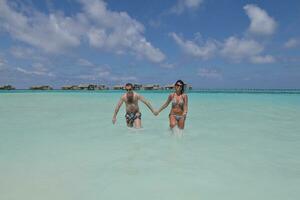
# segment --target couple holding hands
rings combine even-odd
[[[188,109],[188,98],[184,91],[184,83],[181,79],[175,82],[175,92],[169,95],[167,101],[161,106],[159,110],[154,110],[149,102],[144,97],[137,93],[133,91],[133,86],[131,83],[127,83],[125,86],[126,93],[121,97],[116,107],[112,120],[113,124],[115,124],[117,114],[124,101],[125,102],[126,108],[126,114],[125,116],[128,127],[141,128],[141,113],[139,109],[138,102],[139,100],[145,104],[150,110],[156,116],[172,102],[172,107],[169,116],[169,122],[171,130],[177,125],[179,129],[184,129],[185,121]]]

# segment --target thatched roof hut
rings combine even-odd
[[[157,84],[147,84],[149,85],[144,85],[143,84],[142,89],[147,90],[159,90],[160,88],[161,87]]]

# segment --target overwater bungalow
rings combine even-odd
[[[0,90],[13,90],[16,88],[10,85],[2,85],[4,86],[0,86]]]
[[[68,85],[66,86],[62,86],[61,89],[64,90],[71,90],[72,88],[72,86]]]
[[[97,85],[93,84],[79,84],[78,87],[79,89],[84,90],[95,90],[97,87]]]
[[[97,87],[97,85],[91,84],[88,86],[88,90],[95,90]]]
[[[172,84],[164,86],[164,89],[167,90],[173,90],[175,86]]]
[[[108,87],[103,84],[98,85],[92,84],[81,84],[77,85],[67,85],[60,88],[63,90],[105,90],[109,89]]]
[[[109,89],[106,85],[102,84],[98,85],[97,85],[95,89],[100,90],[108,90]]]
[[[150,84],[146,85],[143,85],[142,88],[144,90],[159,90],[160,88],[161,87],[157,84]]]
[[[43,85],[39,86],[32,86],[28,89],[33,90],[52,90],[53,88],[51,86],[47,85]]]
[[[133,89],[136,90],[140,90],[142,88],[142,84],[133,84]]]
[[[84,90],[88,90],[89,84],[79,84],[78,87],[79,89]]]
[[[80,88],[76,85],[67,85],[60,88],[63,90],[80,90]]]
[[[113,85],[113,90],[123,90],[124,88],[124,86],[122,85],[115,85],[114,87]]]

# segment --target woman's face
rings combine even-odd
[[[175,91],[177,92],[181,92],[182,90],[183,85],[180,83],[176,83],[175,86]]]

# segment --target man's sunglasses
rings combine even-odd
[[[132,91],[134,89],[124,89],[127,91]]]
[[[175,86],[182,87],[182,85],[180,84],[175,84]]]

